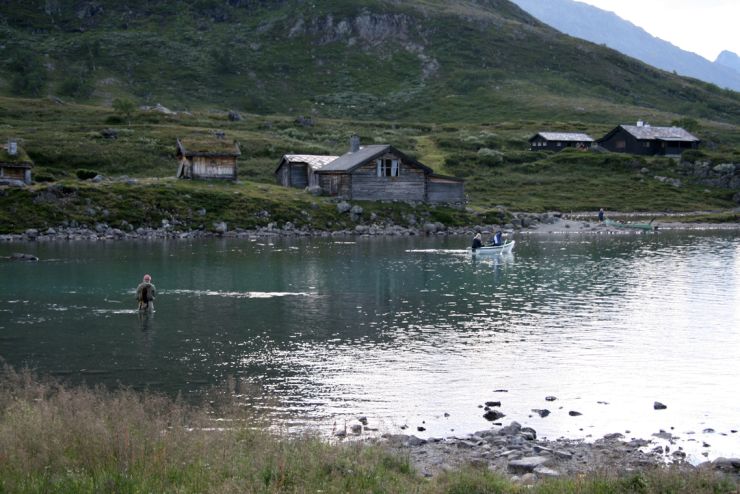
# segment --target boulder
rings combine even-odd
[[[521,426],[518,422],[514,421],[512,421],[509,425],[504,427],[500,429],[500,434],[507,435],[511,435],[518,434],[521,430]]]
[[[224,234],[228,231],[228,228],[226,222],[221,221],[223,222],[214,222],[213,224],[213,228],[215,233],[223,235]]]
[[[505,414],[499,411],[495,410],[488,410],[483,416],[486,420],[493,421],[497,420],[503,417],[505,417]]]
[[[101,138],[102,137],[108,139],[117,139],[118,135],[118,131],[116,129],[112,128],[108,128],[100,131]]]
[[[241,115],[238,112],[231,110],[228,113],[228,120],[231,121],[241,121],[242,119]]]
[[[541,417],[543,418],[548,416],[551,412],[549,410],[545,409],[532,409],[532,412],[536,413]]]
[[[653,407],[656,410],[662,410],[667,408],[667,406],[661,402],[655,401]]]
[[[532,441],[536,440],[536,432],[533,428],[529,427],[523,427],[520,432],[523,439],[530,441]]]
[[[358,205],[354,205],[350,210],[350,214],[353,221],[358,221],[361,219],[363,212],[363,208]]]
[[[532,471],[538,476],[543,477],[552,478],[559,477],[560,473],[555,470],[546,467],[541,465],[537,467]]]
[[[530,473],[534,472],[536,468],[543,466],[550,461],[550,458],[545,456],[533,456],[529,457],[525,457],[517,460],[513,460],[508,463],[508,471],[514,473]]]
[[[732,473],[740,473],[740,458],[731,458],[719,457],[712,461],[711,465],[713,469],[718,470],[725,472]]]
[[[338,212],[341,214],[347,213],[347,212],[351,211],[352,207],[349,203],[345,201],[342,201],[338,203],[336,207]]]
[[[316,185],[312,185],[314,186],[306,186],[305,191],[315,196],[319,196],[322,194],[322,190],[320,186]]]

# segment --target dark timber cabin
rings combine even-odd
[[[234,141],[228,141],[222,137],[218,138],[191,138],[177,139],[177,156],[179,163],[176,177],[180,178],[201,179],[220,179],[237,180],[237,158],[241,155],[238,144]]]
[[[31,171],[33,163],[25,151],[19,146],[15,140],[9,140],[0,150],[0,184],[11,185],[28,185],[32,182],[31,175]]]
[[[530,147],[531,151],[547,150],[554,151],[559,151],[565,148],[572,147],[580,149],[588,149],[593,145],[594,139],[588,135],[583,133],[542,132],[539,132],[529,139]]]
[[[599,145],[610,151],[629,153],[639,155],[679,155],[687,149],[698,149],[701,140],[682,128],[676,127],[653,127],[639,120],[636,125],[620,125],[597,141]]]
[[[387,144],[360,146],[359,136],[352,136],[350,143],[350,151],[321,166],[307,164],[312,171],[311,178],[296,177],[292,172],[285,171],[290,169],[288,165],[301,163],[288,155],[284,156],[276,172],[278,183],[289,186],[293,184],[304,183],[320,186],[323,194],[357,200],[394,200],[416,202],[447,203],[464,203],[464,180],[434,174],[432,169]],[[304,154],[302,160],[307,162]],[[329,157],[313,157],[325,159]]]
[[[316,172],[331,162],[337,159],[339,156],[311,155],[288,154],[283,156],[275,172],[278,184],[288,187],[301,188],[305,188],[311,186],[318,186],[318,178]]]

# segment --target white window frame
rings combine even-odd
[[[396,159],[388,158],[377,158],[376,161],[376,173],[377,177],[396,177],[400,176],[400,160]]]

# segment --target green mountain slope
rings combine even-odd
[[[567,37],[533,19],[506,0],[455,1],[431,0],[332,0],[309,2],[298,0],[179,0],[103,0],[66,2],[59,0],[6,0],[0,4],[0,92],[6,95],[41,96],[51,94],[66,99],[107,104],[116,97],[130,97],[138,103],[158,103],[179,109],[233,108],[241,111],[368,119],[479,122],[518,119],[578,120],[605,123],[653,114],[691,116],[732,123],[740,123],[740,94],[660,71],[601,46]]]

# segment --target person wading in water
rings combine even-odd
[[[151,276],[145,273],[142,283],[139,284],[137,288],[137,300],[139,304],[139,311],[153,311],[154,308],[153,303],[156,293],[156,288],[151,282]]]

